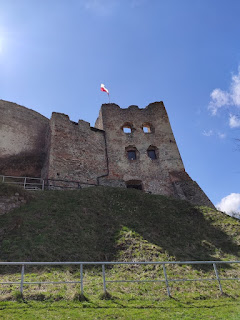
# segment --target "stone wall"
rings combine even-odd
[[[153,193],[169,195],[175,193],[168,173],[173,170],[184,171],[184,167],[169,121],[165,108],[162,102],[149,104],[145,109],[140,109],[136,106],[131,106],[126,109],[121,109],[118,105],[112,104],[108,104],[102,105],[99,116],[96,122],[96,127],[104,130],[106,134],[107,149],[109,165],[109,174],[108,179],[124,181],[142,181],[143,190]],[[128,160],[127,153],[128,148],[136,148],[137,160]],[[154,148],[157,156],[155,160],[150,159],[147,151],[149,147]],[[131,127],[131,133],[126,133],[122,130],[124,126]],[[143,127],[149,128],[149,132],[144,132]]]
[[[16,194],[10,196],[8,195],[0,195],[0,215],[6,214],[7,213],[14,209],[19,207],[24,204],[27,203],[27,199],[23,196],[18,193],[14,193]]]
[[[213,206],[198,184],[191,179],[185,171],[184,167],[163,102],[150,103],[146,108],[141,109],[133,105],[124,110],[115,104],[103,104],[94,128],[89,123],[79,119],[78,123],[69,120],[69,116],[59,113],[53,113],[50,121],[36,112],[16,104],[0,100],[0,174],[19,176],[41,177],[45,179],[63,180],[58,183],[60,187],[64,187],[64,180],[68,180],[77,182],[77,186],[83,186],[92,184],[106,185],[115,187],[140,186],[144,191],[156,194],[170,195],[178,198],[187,200],[195,204]],[[136,159],[132,160],[127,156],[132,149],[136,154]],[[154,151],[155,159],[150,156],[149,151]],[[130,130],[129,134],[125,129]],[[71,186],[67,183],[66,187]]]
[[[192,203],[192,204],[199,205],[199,204],[210,207],[214,209],[215,209],[214,205],[212,203],[196,182],[192,180],[186,172],[182,172],[172,171],[171,173],[170,171],[170,176],[174,189],[174,196],[181,199],[182,200],[186,200]]]
[[[44,178],[63,180],[69,180],[97,184],[99,177],[107,174],[107,166],[105,142],[104,131],[90,127],[90,123],[81,120],[77,123],[70,121],[68,116],[60,113],[53,113],[50,122],[50,131],[48,137],[48,152],[45,165],[43,169]]]
[[[1,100],[0,101],[0,174],[19,176],[23,176],[40,177],[43,163],[45,156],[45,134],[49,124],[49,120],[35,111],[26,108],[17,104]]]

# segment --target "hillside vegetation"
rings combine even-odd
[[[9,196],[17,192],[27,199],[27,204],[0,217],[0,261],[138,261],[195,260],[239,260],[240,221],[214,210],[204,207],[196,207],[184,201],[178,201],[164,196],[145,194],[140,191],[113,188],[95,187],[72,191],[45,191],[27,192],[11,186],[0,184],[0,194]],[[48,317],[44,312],[50,302],[52,311],[57,319],[65,319],[66,314],[62,314],[63,310],[78,320],[81,314],[86,319],[94,319],[92,312],[100,312],[96,319],[140,319],[146,318],[157,319],[164,314],[168,320],[170,309],[174,319],[183,317],[183,311],[190,315],[186,319],[201,319],[205,318],[224,319],[239,319],[239,281],[222,281],[224,301],[218,301],[220,294],[218,283],[212,265],[166,265],[168,280],[176,279],[180,282],[169,282],[170,292],[174,299],[168,299],[165,282],[147,282],[153,280],[164,279],[163,269],[161,265],[141,265],[133,264],[106,267],[107,290],[110,300],[101,300],[103,292],[102,266],[84,266],[83,275],[84,297],[80,291],[80,284],[69,283],[80,279],[79,266],[49,267],[26,266],[25,270],[23,298],[29,301],[38,300],[38,304],[26,304],[27,310],[10,300],[22,301],[22,297],[19,293],[20,267],[0,267],[0,282],[6,282],[0,289],[0,318],[2,310],[8,320],[11,313],[11,319],[32,319],[36,308],[42,306],[40,319]],[[221,278],[239,278],[239,264],[225,265],[220,264],[217,269]],[[180,281],[184,279],[212,279],[212,281]],[[118,280],[133,280],[136,282],[114,282]],[[60,281],[68,281],[67,284],[56,284]],[[51,283],[38,285],[38,281]],[[15,282],[15,286],[6,283],[10,281]],[[59,309],[59,300],[64,300]],[[144,318],[142,311],[147,310]],[[130,316],[125,318],[125,311]],[[216,312],[220,317],[215,317]],[[85,310],[84,316],[81,310]]]
[[[31,198],[27,204],[7,214],[0,216],[0,261],[106,261],[183,260],[239,260],[240,226],[240,221],[214,210],[204,207],[197,207],[186,202],[158,195],[145,194],[137,190],[131,190],[103,187],[93,187],[80,190],[32,192]],[[17,188],[1,184],[0,189],[0,194],[9,194],[15,192]]]

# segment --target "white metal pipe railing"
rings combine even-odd
[[[81,295],[84,291],[83,284],[83,265],[93,265],[102,266],[102,274],[103,292],[106,293],[107,291],[107,283],[111,283],[116,282],[120,283],[123,282],[131,283],[142,282],[165,282],[168,297],[171,297],[169,282],[200,281],[218,281],[219,290],[222,294],[223,292],[221,281],[226,280],[235,280],[239,282],[240,278],[220,278],[217,269],[217,265],[235,264],[239,264],[240,261],[161,261],[155,262],[151,261],[147,262],[137,262],[131,261],[133,262],[0,262],[0,266],[11,266],[15,265],[21,266],[21,278],[20,282],[0,282],[0,285],[7,284],[11,285],[16,284],[20,285],[20,291],[23,295],[23,289],[24,285],[35,284],[68,284],[72,283],[76,284],[80,284],[81,288]],[[80,265],[80,281],[41,281],[28,282],[24,281],[25,271],[25,266],[56,266],[56,265],[60,266],[73,265]],[[110,265],[162,265],[163,267],[164,279],[147,280],[107,280],[105,267]],[[187,279],[182,278],[180,279],[172,279],[168,278],[166,269],[166,265],[212,265],[215,274],[215,278],[209,278]]]
[[[47,179],[28,177],[8,176],[0,175],[1,178],[3,183],[15,184],[23,186],[24,189],[39,190],[44,190],[45,188],[50,189],[79,189],[83,186],[98,186],[98,184],[96,183],[92,183],[77,181],[70,180],[56,179]]]

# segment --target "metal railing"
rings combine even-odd
[[[22,295],[24,286],[24,285],[37,284],[41,285],[44,284],[80,284],[81,290],[81,294],[84,294],[84,288],[83,265],[102,265],[102,278],[103,292],[106,293],[107,291],[107,283],[134,282],[164,282],[166,286],[166,290],[168,297],[171,297],[169,282],[201,281],[217,281],[219,288],[220,292],[223,293],[221,281],[228,280],[235,280],[239,281],[240,278],[220,278],[218,272],[217,265],[238,264],[240,263],[240,261],[163,261],[159,262],[0,262],[0,266],[10,266],[17,265],[21,266],[21,278],[19,282],[0,282],[0,285],[3,285],[10,284],[8,285],[17,284],[20,286],[20,291]],[[162,265],[163,269],[164,279],[146,280],[106,280],[106,274],[105,267],[110,265]],[[25,266],[40,266],[70,266],[74,265],[80,267],[80,277],[79,281],[33,281],[35,282],[24,281],[25,274]],[[215,278],[208,278],[186,279],[185,278],[173,279],[168,277],[166,265],[212,265],[214,270]]]
[[[1,180],[0,181],[4,183],[12,184],[22,186],[24,189],[29,190],[44,190],[44,180],[40,178],[24,177],[8,176],[0,175]]]
[[[79,189],[83,188],[87,186],[98,186],[98,184],[76,181],[67,180],[59,179],[44,179],[40,178],[24,177],[10,176],[0,175],[1,182],[5,183],[18,185],[23,187],[24,189],[29,190],[43,190],[48,189],[46,190],[67,189]]]

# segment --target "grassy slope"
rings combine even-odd
[[[0,261],[88,261],[119,260],[124,261],[139,260],[239,260],[240,222],[217,211],[206,208],[195,207],[186,202],[174,200],[166,197],[144,194],[135,190],[104,188],[99,187],[75,191],[63,191],[35,192],[30,196],[28,204],[5,215],[0,217]],[[173,299],[167,299],[165,283],[140,283],[130,284],[108,283],[107,288],[112,295],[112,300],[99,300],[102,289],[101,268],[84,269],[84,292],[90,300],[80,303],[72,300],[79,294],[79,285],[33,285],[24,287],[24,295],[27,303],[6,300],[16,299],[18,286],[1,286],[0,299],[0,319],[7,319],[123,319],[239,319],[239,283],[227,281],[223,283],[223,290],[228,295],[220,298],[217,282],[184,282],[170,283]],[[149,279],[164,278],[161,267],[116,266],[107,270],[107,279]],[[79,279],[79,270],[69,268],[40,270],[28,268],[25,281],[53,281],[64,280],[70,281]],[[212,267],[208,269],[185,266],[167,266],[168,278],[192,278],[215,277]],[[0,281],[19,281],[19,269],[15,272],[2,272]],[[17,188],[0,184],[0,194],[25,193]],[[239,276],[239,269],[235,266],[219,270],[223,276]]]
[[[224,259],[239,260],[240,226],[240,221],[214,210],[204,207],[195,207],[184,201],[179,201],[157,195],[144,194],[136,190],[98,187],[74,191],[48,191],[35,193],[28,204],[5,215],[0,217],[0,261],[90,261],[133,260],[213,260]],[[11,187],[4,185],[0,185],[0,193],[11,193]],[[12,192],[17,192],[15,187]]]
[[[200,320],[204,319],[221,320],[239,320],[240,309],[238,301],[234,301],[228,298],[221,298],[217,300],[194,301],[193,303],[177,301],[172,299],[158,302],[146,301],[142,302],[130,301],[125,302],[113,301],[107,301],[85,302],[81,303],[68,301],[52,302],[31,302],[25,303],[7,302],[0,304],[0,318],[5,320],[14,319],[18,320],[47,319],[82,319],[86,320],[101,319],[125,319],[140,319],[138,320],[146,319],[150,320],[157,319],[169,319],[176,320],[180,319],[189,320]]]

